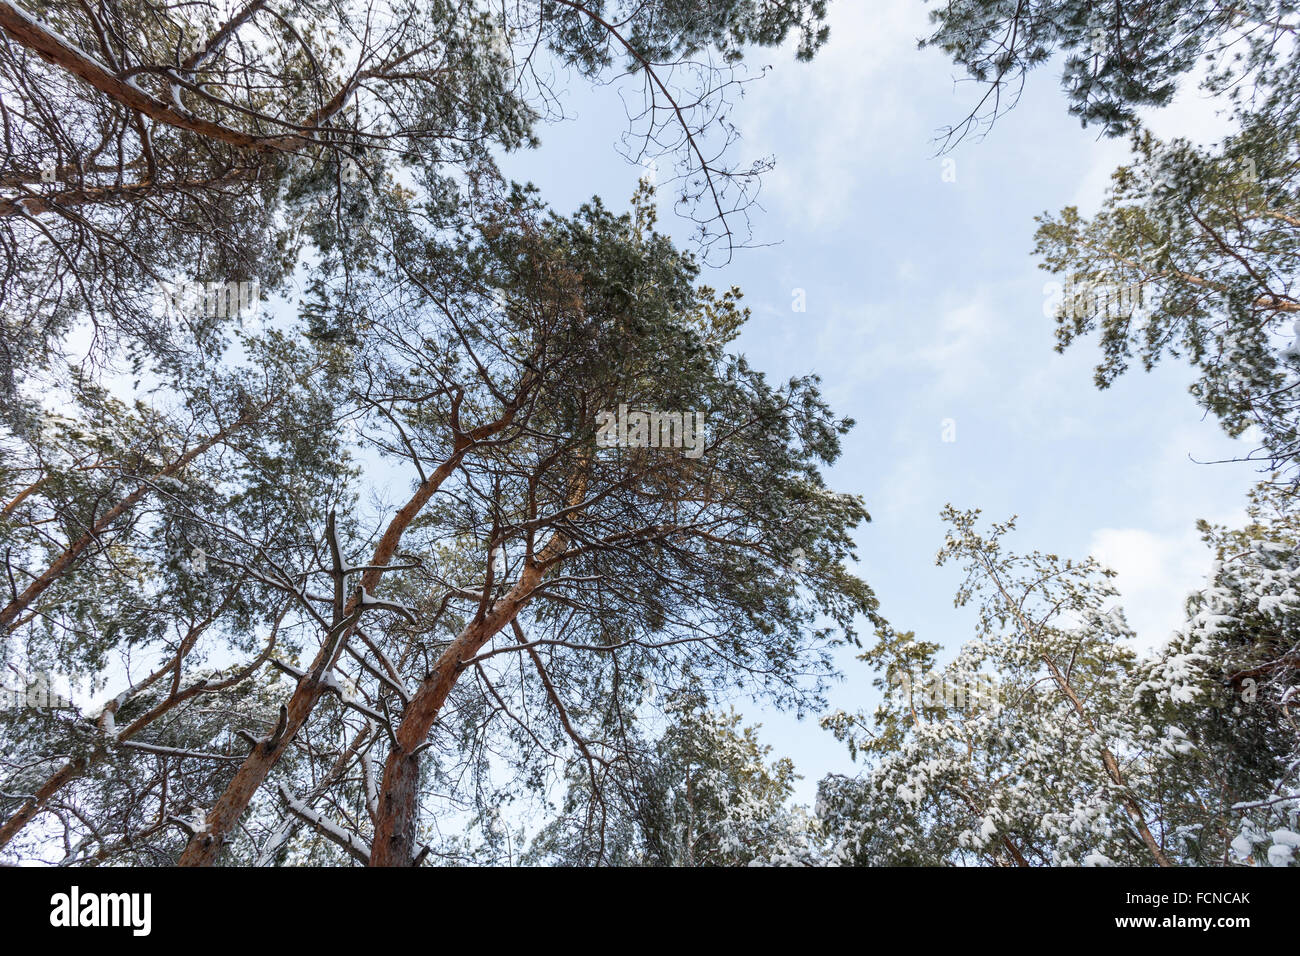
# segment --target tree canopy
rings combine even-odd
[[[807,62],[829,41],[826,0],[194,0],[0,0],[0,128],[8,156],[0,183],[0,600],[0,859],[63,865],[414,865],[482,863],[649,866],[868,865],[1295,865],[1300,844],[1300,642],[1300,358],[1297,10],[1292,2],[945,0],[923,41],[965,69],[982,96],[944,145],[987,134],[1037,68],[1057,61],[1069,113],[1132,146],[1098,211],[1042,214],[1033,253],[1058,280],[1057,347],[1096,337],[1103,389],[1129,368],[1181,357],[1194,369],[1193,397],[1234,436],[1252,435],[1270,477],[1256,486],[1242,527],[1200,526],[1212,569],[1170,640],[1139,654],[1110,571],[1094,559],[1012,549],[1017,525],[949,505],[938,563],[960,573],[955,605],[971,614],[975,632],[956,646],[890,624],[855,564],[868,504],[829,480],[855,422],[834,412],[815,373],[772,379],[735,346],[750,316],[743,293],[705,271],[751,241],[748,216],[769,157],[745,157],[728,110],[750,81],[753,51],[778,47]],[[562,112],[565,80],[630,89],[623,160],[666,159],[668,183],[642,180],[625,211],[598,195],[565,213],[497,167],[503,152],[530,149]],[[734,704],[740,699],[819,720],[862,770],[822,778],[815,807],[797,806],[798,756],[774,754]],[[1145,119],[1193,81],[1228,111],[1232,132],[1213,144],[1155,137]],[[854,647],[880,699],[828,712],[838,653]],[[659,230],[660,187],[694,226],[685,245]]]

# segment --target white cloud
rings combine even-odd
[[[1210,554],[1194,529],[1181,534],[1161,535],[1141,528],[1101,528],[1093,533],[1090,552],[1098,561],[1118,572],[1114,582],[1120,593],[1120,603],[1137,636],[1136,646],[1147,649],[1163,643],[1184,620],[1183,607],[1186,596],[1203,584],[1210,565]]]
[[[982,373],[982,360],[988,357],[986,353],[996,345],[997,317],[981,291],[975,300],[944,310],[941,316],[935,339],[919,348],[916,354],[919,361],[932,367],[941,374],[941,381],[951,389],[958,381],[965,382],[973,375]]]
[[[830,8],[831,39],[811,63],[793,63],[792,47],[771,58],[772,70],[737,107],[738,124],[753,155],[777,155],[777,165],[763,180],[764,199],[786,216],[811,228],[826,229],[860,217],[865,196],[889,196],[889,182],[879,176],[885,157],[920,163],[932,150],[922,111],[917,109],[917,58],[929,58],[932,72],[920,74],[932,95],[945,89],[945,73],[938,55],[917,52],[916,39],[926,33],[926,9],[918,3],[839,3]]]

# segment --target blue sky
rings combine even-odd
[[[1134,371],[1104,393],[1091,383],[1098,352],[1090,341],[1057,355],[1043,286],[1052,279],[1031,257],[1034,215],[1075,203],[1085,215],[1098,206],[1112,170],[1129,154],[1125,142],[1102,140],[1067,114],[1055,64],[1034,73],[1020,104],[981,142],[968,141],[949,154],[956,181],[945,181],[935,132],[965,116],[979,94],[938,51],[917,51],[928,8],[917,0],[842,1],[831,4],[831,42],[811,64],[796,63],[787,51],[759,51],[749,65],[773,65],[729,114],[742,133],[735,159],[776,155],[753,217],[755,241],[779,245],[741,250],[730,264],[702,276],[713,287],[741,286],[754,317],[734,346],[775,379],[816,371],[835,411],[858,420],[829,479],[836,490],[862,494],[874,519],[858,533],[859,572],[877,592],[886,619],[952,651],[972,635],[973,615],[952,607],[957,571],[933,565],[944,532],[938,514],[944,503],[981,508],[990,519],[1020,515],[1012,546],[1080,557],[1091,553],[1117,570],[1123,605],[1143,647],[1159,644],[1179,621],[1184,594],[1202,581],[1210,562],[1194,528],[1198,518],[1237,523],[1254,473],[1249,466],[1196,464],[1245,452],[1201,414],[1186,390],[1191,374],[1175,362],[1150,374]],[[591,89],[576,81],[562,98],[569,121],[541,127],[542,147],[503,160],[509,175],[536,183],[552,206],[566,213],[597,193],[613,208],[624,208],[644,170],[620,158],[615,148],[628,127],[618,86]],[[779,755],[791,755],[804,778],[797,797],[808,802],[825,772],[856,772],[842,747],[814,724],[738,699],[737,707]],[[1211,104],[1193,87],[1147,121],[1156,134],[1210,140],[1222,126]],[[872,705],[871,674],[846,651],[839,658],[846,678],[831,691],[832,706],[853,709]],[[691,226],[662,203],[660,227],[687,243]],[[957,440],[943,442],[942,420],[954,420]],[[806,312],[791,310],[795,289],[805,290]]]

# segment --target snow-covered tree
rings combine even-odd
[[[1144,130],[1133,137],[1134,161],[1118,169],[1101,211],[1085,220],[1073,206],[1040,219],[1036,250],[1042,257],[1042,267],[1061,276],[1062,293],[1056,310],[1059,350],[1096,331],[1103,357],[1096,370],[1096,384],[1106,388],[1136,360],[1148,371],[1165,356],[1184,357],[1198,372],[1191,393],[1235,437],[1251,429],[1261,457],[1295,474],[1300,448],[1300,351],[1296,349],[1300,274],[1300,193],[1295,172],[1300,166],[1300,123],[1293,105],[1297,91],[1288,89],[1268,108],[1243,115],[1241,130],[1214,148],[1198,147],[1184,141],[1161,142]]]
[[[1154,756],[1171,743],[1170,732],[1149,725],[1131,704],[1136,656],[1123,642],[1131,634],[1120,612],[1106,608],[1114,592],[1107,572],[1091,560],[1080,563],[1038,552],[1020,555],[1003,550],[1003,540],[1015,522],[994,523],[986,534],[979,530],[978,513],[945,509],[951,528],[938,562],[959,561],[967,574],[957,596],[957,605],[977,604],[977,632],[948,665],[937,667],[935,646],[885,628],[863,658],[884,673],[889,692],[874,715],[831,714],[824,723],[869,761],[860,781],[833,776],[821,784],[818,808],[836,859],[843,863],[922,865],[1169,864],[1163,826],[1146,801]],[[939,677],[920,701],[912,683],[897,680],[897,674],[936,671]]]
[[[595,767],[631,748],[629,716],[639,710],[647,687],[741,687],[785,706],[814,707],[830,670],[828,646],[853,635],[859,615],[874,615],[875,597],[844,565],[851,555],[850,529],[868,517],[857,498],[831,493],[819,475],[850,423],[832,417],[811,377],[774,386],[724,346],[744,317],[734,298],[696,285],[697,263],[651,229],[647,196],[632,215],[615,215],[594,202],[569,219],[552,215],[521,190],[454,248],[413,236],[365,282],[317,286],[311,307],[324,323],[342,317],[355,323],[347,335],[316,337],[335,388],[342,391],[362,448],[411,481],[405,503],[340,523],[306,563],[277,566],[233,537],[206,559],[278,587],[313,638],[299,663],[284,662],[298,682],[286,703],[285,729],[253,745],[180,859],[187,865],[253,857],[269,836],[242,825],[284,782],[295,818],[323,812],[279,766],[314,738],[345,736],[339,717],[372,723],[363,773],[357,764],[314,798],[334,807],[313,829],[334,835],[350,855],[386,864],[441,858],[443,820],[461,813],[486,819],[507,778],[513,798],[538,795],[571,758]],[[628,440],[611,446],[595,440],[601,412],[622,407],[689,411],[707,424],[686,449]],[[800,574],[788,570],[798,549],[809,555]]]
[[[1292,711],[1300,679],[1300,573],[1295,495],[1288,485],[1263,485],[1252,496],[1251,524],[1237,530],[1202,526],[1216,559],[1208,583],[1189,598],[1187,622],[1164,646],[1142,658],[1135,653],[1107,571],[1090,559],[1079,564],[1050,554],[1011,555],[1001,545],[1014,523],[997,524],[981,535],[974,512],[945,511],[953,527],[939,561],[961,560],[968,571],[956,603],[979,600],[978,632],[946,665],[937,664],[939,646],[884,627],[862,659],[874,666],[885,698],[873,714],[832,713],[822,721],[866,763],[862,777],[830,776],[820,783],[817,816],[833,862],[872,865],[1291,865],[1295,855],[1300,797],[1300,731]]]
[[[1174,833],[1173,851],[1190,865],[1227,865],[1244,862],[1268,865],[1300,864],[1293,852],[1300,847],[1300,722],[1295,715],[1300,689],[1300,516],[1292,490],[1265,484],[1252,493],[1249,524],[1239,530],[1201,525],[1206,543],[1213,549],[1214,563],[1206,585],[1188,598],[1188,619],[1158,655],[1143,664],[1136,697],[1150,717],[1184,729],[1187,739],[1162,757],[1153,798]]]
[[[0,104],[10,161],[0,188],[0,404],[15,456],[0,463],[8,594],[0,621],[11,660],[116,667],[125,687],[100,711],[41,717],[8,765],[0,843],[24,854],[46,833],[62,832],[68,861],[171,860],[185,832],[181,862],[415,861],[488,851],[496,837],[442,839],[443,820],[466,815],[492,825],[493,770],[532,793],[576,753],[624,746],[592,731],[630,710],[647,682],[745,684],[793,706],[816,705],[831,642],[852,635],[855,615],[874,613],[871,591],[843,568],[862,503],[830,492],[820,477],[850,423],[833,418],[811,377],[776,386],[724,348],[747,316],[736,293],[698,285],[699,264],[655,232],[649,195],[632,218],[594,203],[566,221],[497,175],[492,150],[525,146],[556,104],[549,76],[626,77],[646,98],[625,145],[672,159],[680,208],[694,210],[705,250],[743,244],[747,188],[767,164],[732,166],[724,104],[739,89],[742,52],[797,37],[796,57],[809,59],[826,39],[825,3],[539,0],[506,3],[316,0],[158,3],[0,2]],[[623,402],[699,418],[688,455],[647,442],[596,443],[597,416]],[[229,309],[230,286],[253,305],[293,274],[307,287],[297,319]],[[47,415],[75,334],[92,333],[75,375],[76,414]],[[210,707],[226,714],[229,740],[215,752]],[[115,788],[131,812],[107,826]],[[817,554],[789,576],[792,551]],[[194,809],[172,813],[175,793]]]
[[[1164,357],[1184,358],[1197,372],[1193,395],[1236,437],[1254,426],[1259,456],[1300,478],[1300,296],[1300,200],[1295,173],[1300,167],[1300,45],[1300,11],[1292,1],[1159,0],[1139,5],[1078,0],[951,0],[931,11],[937,29],[924,43],[942,49],[985,90],[969,117],[948,131],[950,143],[973,130],[984,130],[1015,103],[1030,73],[1064,53],[1063,85],[1071,112],[1110,135],[1130,135],[1133,160],[1119,168],[1100,211],[1087,219],[1073,206],[1039,218],[1036,250],[1043,268],[1060,277],[1055,309],[1059,350],[1096,331],[1103,354],[1094,378],[1104,389],[1136,359],[1148,371]],[[1232,119],[1232,132],[1216,145],[1159,140],[1141,125],[1140,111],[1167,105],[1182,84],[1194,76]]]
[[[81,693],[72,712],[13,712],[5,730],[1,848],[37,816],[53,814],[71,829],[69,844],[79,843],[94,813],[56,812],[79,802],[69,785],[109,764],[124,789],[139,786],[130,776],[166,752],[157,812],[165,822],[179,780],[215,757],[184,757],[185,748],[211,749],[201,713],[217,697],[248,699],[270,654],[294,654],[298,632],[280,627],[287,603],[274,589],[205,556],[232,535],[279,561],[301,561],[304,536],[343,493],[350,463],[333,436],[330,399],[322,390],[311,352],[274,335],[244,338],[242,365],[182,363],[137,401],[127,403],[70,370],[64,385],[51,380],[49,393],[64,399],[58,412],[33,401],[11,406],[0,473],[0,532],[3,536],[9,595],[0,611],[5,666],[21,670],[39,666],[75,680]],[[273,706],[247,729],[276,717]],[[220,535],[209,520],[221,515]],[[101,819],[100,834],[114,830]]]
[[[1262,88],[1294,79],[1298,52],[1289,39],[1300,25],[1294,0],[1153,0],[1136,6],[1115,0],[944,0],[930,12],[936,30],[921,43],[942,50],[985,91],[966,119],[949,130],[950,138],[984,130],[1016,104],[1030,73],[1059,57],[1063,67],[1060,81],[1073,115],[1113,136],[1131,131],[1140,108],[1165,106],[1199,65],[1208,64],[1206,89],[1248,100]]]
[[[694,209],[705,242],[729,249],[746,241],[744,214],[750,185],[767,162],[741,166],[727,157],[736,131],[721,120],[743,77],[735,71],[745,47],[778,45],[788,36],[799,36],[798,55],[808,59],[826,39],[824,0],[779,4],[748,0],[702,5],[690,0],[513,0],[501,4],[478,0],[244,0],[94,0],[4,0],[0,7],[0,104],[7,156],[0,194],[0,393],[9,396],[22,376],[60,352],[64,334],[79,321],[94,323],[93,359],[104,363],[119,351],[155,354],[184,347],[172,338],[179,325],[216,330],[228,324],[226,310],[178,318],[156,308],[160,284],[254,282],[269,294],[310,254],[317,270],[348,270],[400,227],[434,228],[476,199],[478,184],[496,177],[492,151],[535,145],[534,126],[557,112],[555,77],[568,73],[598,82],[624,75],[645,100],[626,141],[632,158],[650,152],[677,166],[683,211]],[[407,208],[413,188],[419,208]]]
[[[756,727],[742,726],[739,714],[711,709],[702,694],[686,692],[675,696],[663,709],[668,725],[658,739],[628,752],[624,759],[603,764],[591,775],[586,766],[575,766],[561,812],[539,833],[530,851],[531,862],[577,865],[726,866],[747,865],[815,865],[818,842],[815,821],[800,808],[787,806],[796,777],[789,758],[769,761],[770,748],[758,743]]]

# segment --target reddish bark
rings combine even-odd
[[[256,136],[186,113],[151,95],[132,83],[117,76],[100,62],[37,21],[13,4],[0,1],[0,28],[13,39],[51,63],[67,71],[124,106],[160,122],[236,146],[264,152],[284,152],[300,148],[307,140],[301,135]]]
[[[299,682],[286,707],[288,716],[285,729],[273,746],[263,742],[253,748],[207,817],[207,830],[191,837],[177,864],[183,866],[211,866],[216,862],[221,847],[274,765],[291,743],[326,690],[321,680],[333,663],[333,656],[341,651],[350,634],[344,633],[341,640],[324,640],[306,675]],[[489,438],[508,427],[513,420],[524,394],[532,385],[531,377],[522,385],[520,395],[499,420],[458,437],[453,454],[422,482],[413,496],[396,514],[376,547],[368,569],[362,574],[361,587],[372,594],[381,580],[384,568],[396,552],[404,532],[448,476],[452,474],[475,443]],[[344,612],[345,619],[356,609],[354,597]]]
[[[512,621],[529,599],[541,579],[542,565],[534,563],[526,568],[515,585],[487,614],[468,625],[441,655],[431,675],[423,682],[407,707],[396,733],[396,744],[386,760],[381,789],[371,861],[371,866],[410,866],[415,857],[415,846],[418,827],[418,789],[420,770],[418,750],[432,728],[466,661],[473,657],[491,638]]]
[[[568,545],[568,537],[557,531],[537,554],[527,561],[516,584],[485,613],[477,615],[444,651],[431,673],[422,683],[406,709],[395,735],[395,744],[386,761],[381,787],[371,859],[371,866],[402,867],[413,865],[418,827],[419,752],[466,663],[503,628],[512,622],[531,598],[547,569],[561,560]],[[586,492],[590,459],[579,460],[577,473],[567,497],[570,508],[578,506]]]

